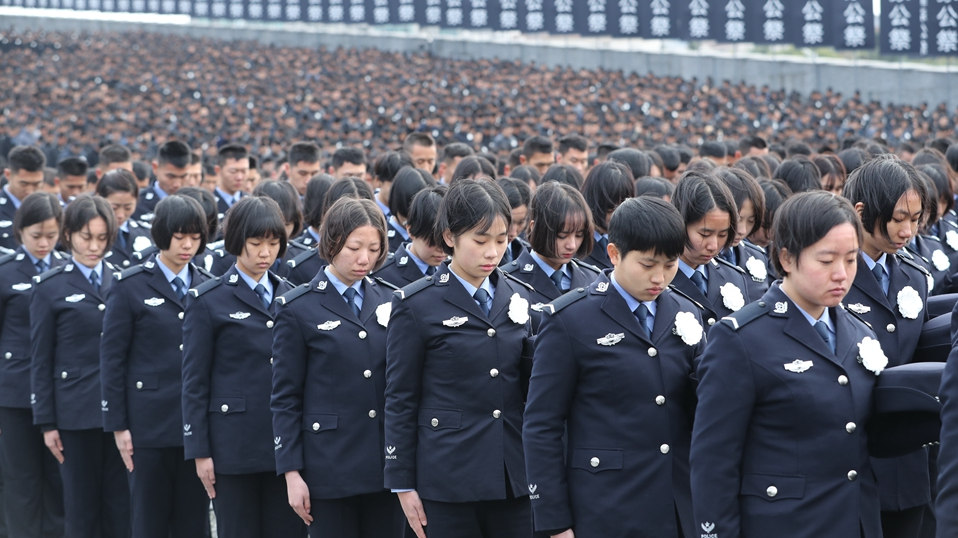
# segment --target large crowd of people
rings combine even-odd
[[[908,538],[950,537],[958,523],[958,359],[949,332],[958,292],[958,146],[953,118],[944,107],[887,106],[825,92],[805,97],[733,84],[360,50],[320,51],[130,33],[0,36],[2,186],[0,206],[0,537],[297,537],[765,537],[774,535]]]

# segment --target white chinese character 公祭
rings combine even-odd
[[[743,20],[736,19],[726,21],[725,28],[726,39],[729,41],[742,41],[745,37],[745,25]]]
[[[902,4],[897,4],[889,13],[889,19],[891,26],[909,26],[911,14]]]
[[[725,7],[726,14],[728,19],[743,19],[745,12],[745,8],[741,0],[729,0]]]
[[[939,22],[939,27],[943,28],[950,27],[954,27],[958,26],[958,14],[952,6],[946,5],[939,11],[936,17]]]
[[[656,16],[668,16],[670,12],[671,5],[669,0],[652,0],[650,7],[652,14]]]
[[[568,13],[558,13],[555,19],[556,31],[560,33],[568,33],[574,31],[574,20],[572,14]]]
[[[940,53],[951,53],[958,52],[958,31],[954,30],[942,30],[937,33],[936,38],[937,51]]]
[[[766,18],[773,19],[779,19],[783,17],[784,7],[780,0],[768,0],[763,7]]]
[[[619,21],[619,33],[626,35],[638,34],[638,18],[634,15],[630,14],[620,16]]]
[[[888,32],[889,48],[894,51],[907,51],[911,49],[911,32],[906,28],[895,27]]]
[[[591,13],[588,17],[588,27],[590,32],[595,33],[600,33],[606,31],[606,25],[607,21],[605,13]]]
[[[307,16],[308,20],[313,21],[319,21],[323,19],[323,9],[321,5],[319,5],[317,0],[311,0],[310,4],[307,8]]]
[[[671,21],[669,17],[665,16],[656,16],[651,19],[650,24],[651,34],[656,37],[668,37],[671,33]]]
[[[709,9],[708,2],[705,0],[691,0],[689,8],[691,13],[692,17],[707,17]]]
[[[803,7],[802,11],[805,21],[822,21],[823,8],[817,0],[808,0]]]
[[[619,0],[619,10],[621,14],[636,14],[638,11],[638,0]]]
[[[354,22],[363,22],[365,19],[365,5],[360,1],[354,0],[353,4],[350,7],[349,12],[350,16],[350,20]]]
[[[703,17],[697,17],[690,19],[689,28],[690,37],[695,38],[708,38],[710,29],[708,19]]]
[[[846,25],[864,24],[865,20],[865,9],[857,2],[849,4],[843,12],[843,17],[844,15]]]
[[[866,32],[864,26],[852,25],[845,28],[843,35],[845,46],[851,48],[857,48],[864,47],[866,40]]]
[[[824,38],[824,29],[822,24],[817,22],[810,22],[803,25],[802,33],[803,35],[803,44],[810,45],[819,44],[823,42]]]
[[[263,12],[262,8],[262,4],[258,2],[251,2],[248,6],[248,10],[250,18],[258,19],[262,17]]]
[[[438,0],[437,1],[428,3],[425,10],[426,18],[426,22],[433,25],[441,23],[442,8],[438,4]]]
[[[780,19],[769,19],[764,22],[763,29],[764,38],[768,41],[781,41],[784,37],[784,22]]]

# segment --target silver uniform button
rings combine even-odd
[[[368,379],[371,378],[372,374],[371,370],[368,369],[363,371],[363,377]]]
[[[180,344],[179,346],[179,350],[182,351],[183,351],[183,344]]]
[[[10,352],[6,352],[4,355],[5,358],[7,359],[11,359],[12,357],[12,353]]]
[[[432,418],[430,422],[431,426],[435,428],[436,426],[437,428],[439,424],[439,420],[436,418]]]
[[[667,444],[662,444],[660,447],[660,452],[663,454],[668,454],[670,451],[670,446]]]
[[[272,357],[270,357],[269,361],[270,365],[273,365],[274,361],[274,358]]]
[[[184,318],[184,312],[179,312],[178,315],[178,319],[183,320]]]
[[[358,337],[361,339],[365,339],[367,336],[367,332],[363,330],[358,333]]]
[[[490,377],[495,378],[499,375],[499,373],[498,369],[492,368],[489,373]]]
[[[848,385],[849,381],[846,375],[840,375],[838,378],[838,383],[843,386]]]
[[[501,411],[497,409],[492,412],[492,414],[493,418],[497,419],[501,417]]]
[[[143,387],[143,382],[141,381],[137,381],[136,384],[136,388],[138,389],[142,389]]]
[[[229,408],[230,407],[226,404],[223,404],[221,407],[221,412],[226,413],[228,412]]]
[[[494,337],[496,334],[496,330],[492,328],[489,328],[487,331],[487,335],[490,337]]]
[[[274,323],[272,320],[268,320],[266,323],[266,327],[271,329],[274,325]]]
[[[856,470],[850,470],[847,474],[847,479],[850,481],[854,481],[858,478],[858,474]]]
[[[886,326],[886,331],[890,333],[894,333],[896,329],[896,327],[894,324],[890,323]]]
[[[62,379],[66,379],[68,376],[68,372],[64,371],[61,372],[61,377]]]
[[[313,431],[317,431],[319,430],[321,426],[320,423],[316,422],[315,421],[312,425],[312,429]]]
[[[656,357],[658,353],[657,349],[653,347],[650,347],[647,352],[649,357]]]
[[[850,434],[855,432],[857,428],[856,424],[853,422],[848,422],[845,427],[846,431]]]
[[[99,303],[98,308],[100,311],[104,311],[106,307],[105,304],[100,304]]]
[[[716,320],[714,319],[716,318],[708,318],[707,323],[710,326],[714,325]]]
[[[590,466],[594,468],[599,466],[600,462],[599,458],[597,457],[592,457],[590,460]]]
[[[369,418],[374,418],[378,415],[377,414],[376,410],[370,410],[368,413]]]
[[[666,403],[666,399],[663,395],[659,395],[655,397],[655,401],[656,405],[661,406],[662,406]]]
[[[766,493],[768,497],[773,497],[777,496],[778,492],[777,486],[771,485],[766,489]]]

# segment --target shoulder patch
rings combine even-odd
[[[211,243],[207,243],[207,248],[211,250],[223,249],[225,242],[224,238],[219,240]]]
[[[519,279],[511,274],[507,272],[501,271],[501,273],[504,277],[510,281],[518,284],[522,286],[528,290],[534,292],[535,288],[529,284]]]
[[[387,256],[383,263],[376,271],[377,272],[381,271],[382,269],[391,265],[395,263],[396,259],[395,258],[395,253],[390,252]]]
[[[755,301],[728,316],[722,318],[721,321],[732,327],[733,330],[737,331],[742,327],[766,314],[769,310],[769,304],[765,301]]]
[[[556,299],[550,303],[543,305],[542,311],[550,315],[554,315],[566,307],[581,299],[585,298],[588,295],[587,288],[581,287],[569,291]]]
[[[3,265],[15,259],[16,256],[15,256],[13,252],[5,254],[0,258],[0,265]]]
[[[763,255],[767,255],[767,251],[766,249],[747,240],[743,240],[742,242],[746,247],[759,252],[763,254]]]
[[[300,297],[308,292],[310,288],[310,283],[305,283],[295,287],[291,290],[280,296],[276,300],[280,305],[285,305]]]
[[[394,292],[399,296],[401,300],[404,300],[432,285],[436,282],[436,279],[431,276],[426,276],[411,283]]]
[[[308,249],[308,250],[299,254],[292,259],[287,262],[291,267],[294,267],[314,256],[318,256],[318,250],[314,249]]]
[[[45,281],[54,276],[63,272],[66,267],[73,267],[70,265],[65,264],[53,268],[41,274],[34,277],[35,283],[40,283]]]
[[[519,270],[519,266],[518,261],[514,260],[510,262],[503,265],[498,268],[506,274],[510,274],[518,270]]]
[[[205,276],[210,279],[215,278],[215,275],[203,267],[194,264],[194,268],[201,274]]]
[[[572,261],[573,264],[586,270],[593,272],[597,274],[601,273],[601,269],[595,265],[589,264],[577,258],[573,258]]]
[[[735,270],[742,274],[746,274],[746,271],[740,267],[729,262],[717,256],[712,259],[721,265]]]
[[[0,247],[0,255],[5,255],[14,254],[16,250],[4,247]],[[55,250],[54,253],[56,252]]]
[[[910,258],[905,256],[900,252],[896,252],[896,257],[903,263],[918,270],[927,277],[931,276],[929,271],[924,267]]]
[[[288,240],[288,246],[293,246],[300,249],[305,250],[311,248],[306,245],[294,239],[290,239],[292,240]]]
[[[393,284],[380,277],[372,275],[373,280],[377,283],[386,287],[392,290],[397,291],[401,288]]]
[[[706,308],[700,303],[681,290],[670,284],[668,288],[671,292],[689,301],[697,308],[703,313],[706,311]]]
[[[189,290],[189,293],[195,298],[222,284],[223,280],[219,277],[215,277],[202,283],[196,287]]]
[[[126,269],[121,272],[116,273],[116,279],[121,280],[137,274],[144,271],[145,269],[143,265],[139,264]]]
[[[144,261],[152,255],[160,251],[155,245],[151,245],[146,248],[142,250],[133,252],[132,257],[138,261]]]

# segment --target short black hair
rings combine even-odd
[[[643,152],[639,150],[631,148],[621,148],[608,154],[607,160],[621,163],[627,166],[635,179],[649,175],[653,163],[650,157]]]
[[[108,252],[115,241],[118,229],[113,209],[105,199],[99,196],[92,196],[88,194],[82,194],[67,205],[63,215],[62,229],[60,236],[62,242],[68,250],[72,250],[72,235],[83,230],[89,222],[99,217],[103,219],[106,225],[107,233],[107,244],[104,251]]]
[[[823,238],[835,227],[847,223],[854,227],[860,246],[862,241],[862,228],[855,210],[849,202],[843,198],[824,191],[810,191],[792,196],[778,208],[775,217],[771,257],[775,268],[779,275],[788,276],[781,262],[781,252],[785,251],[798,263],[801,252]]]
[[[128,162],[132,161],[132,155],[129,149],[121,145],[115,144],[109,144],[100,149],[98,156],[97,167],[104,168],[111,164]]]
[[[474,149],[465,143],[459,142],[456,142],[445,145],[442,149],[440,161],[449,163],[455,158],[471,156],[475,154]]]
[[[745,236],[753,234],[763,227],[763,221],[765,213],[765,199],[764,194],[756,179],[743,169],[722,167],[716,171],[716,176],[729,188],[737,208],[741,209],[746,200],[751,201],[754,213],[754,224]]]
[[[301,203],[298,193],[290,183],[285,181],[267,180],[257,185],[252,194],[256,196],[266,196],[276,201],[280,208],[283,217],[286,223],[294,225],[290,236],[297,236],[302,229],[303,217]]]
[[[201,239],[194,252],[194,256],[203,251],[208,240],[209,227],[203,208],[195,198],[178,194],[165,197],[154,207],[154,217],[151,223],[151,233],[155,246],[161,251],[170,249],[172,239],[175,234],[199,234]]]
[[[348,162],[352,164],[361,165],[359,164],[366,165],[366,159],[365,154],[362,149],[354,147],[344,147],[336,150],[333,154],[331,159],[332,167],[335,169],[342,167],[344,163]]]
[[[776,169],[773,174],[773,178],[780,179],[788,184],[793,193],[797,193],[812,190],[822,190],[821,173],[812,161],[805,157],[799,156],[800,157],[789,158],[783,161]]]
[[[535,167],[528,165],[521,165],[512,169],[510,173],[511,177],[518,179],[527,183],[531,182],[537,185],[541,182],[541,175]]]
[[[287,237],[284,219],[279,206],[273,199],[263,196],[245,196],[230,208],[224,221],[224,248],[230,255],[241,256],[247,240],[253,238],[275,238],[280,240],[280,247],[277,257],[282,258],[285,254],[287,246]]]
[[[524,206],[529,206],[532,199],[532,192],[527,183],[515,178],[499,178],[496,182],[503,190],[508,200],[511,209],[515,209]]]
[[[572,224],[574,232],[583,231],[583,240],[575,256],[582,257],[593,251],[594,229],[590,211],[580,191],[571,185],[555,182],[546,182],[537,190],[530,206],[530,220],[532,224],[529,234],[529,240],[532,250],[538,254],[548,258],[557,258],[556,245],[557,236],[567,230],[567,224]]]
[[[326,193],[324,198],[323,207],[323,215],[340,198],[346,197],[361,198],[372,200],[374,199],[374,194],[371,188],[366,181],[356,178],[347,177],[334,181]]]
[[[392,182],[399,170],[406,166],[413,167],[413,163],[409,155],[405,152],[393,151],[389,151],[376,158],[373,165],[373,176],[381,182],[385,183]],[[335,169],[339,167],[334,164]]]
[[[191,164],[191,148],[184,142],[176,140],[171,140],[160,146],[157,155],[157,165],[168,165],[180,169],[185,168]]]
[[[486,177],[492,179],[497,177],[496,170],[493,164],[483,157],[475,155],[463,158],[457,165],[453,173],[450,183],[454,183],[462,179],[475,179],[481,177]]]
[[[342,251],[350,234],[358,228],[365,226],[372,226],[379,234],[380,246],[378,258],[374,261],[370,270],[374,271],[380,267],[388,255],[388,242],[386,234],[386,223],[382,212],[372,200],[345,197],[338,200],[330,207],[323,221],[320,231],[320,241],[318,247],[319,258],[332,261]]]
[[[754,135],[746,136],[740,139],[738,145],[738,149],[744,157],[752,148],[759,149],[768,149],[768,144],[764,138]]]
[[[433,244],[440,245],[447,254],[454,255],[454,248],[445,243],[444,233],[448,231],[456,238],[476,228],[485,233],[499,217],[503,219],[507,227],[511,224],[511,208],[504,192],[495,182],[464,178],[452,184],[443,199],[438,212],[433,233]]]
[[[313,227],[318,230],[322,223],[324,198],[335,180],[330,174],[321,173],[313,176],[307,184],[306,193],[304,199],[304,219],[306,226]]]
[[[448,188],[444,185],[437,185],[420,191],[413,197],[407,218],[407,224],[410,236],[425,240],[431,246],[436,246],[434,234],[435,222],[442,199]]]
[[[759,179],[759,185],[764,193],[765,201],[765,213],[763,219],[763,228],[766,230],[773,230],[773,223],[775,214],[784,201],[793,194],[787,184],[780,180],[767,178]]]
[[[671,198],[674,189],[674,185],[666,179],[659,177],[646,176],[635,179],[634,186],[634,196],[650,196],[662,199]]]
[[[945,157],[950,167],[954,173],[958,173],[958,144],[951,144],[947,149],[945,153]]]
[[[952,209],[955,204],[954,195],[950,180],[947,172],[942,166],[933,164],[924,164],[916,167],[919,173],[925,174],[935,187],[937,197],[936,206],[938,202],[944,202],[946,212]]]
[[[838,153],[838,157],[842,162],[848,175],[849,175],[867,161],[871,157],[863,149],[855,147],[844,149]]]
[[[427,182],[420,173],[418,169],[411,167],[404,167],[395,175],[389,195],[389,207],[392,214],[403,219],[408,217],[409,210],[413,197],[420,191],[430,186],[433,182]]]
[[[57,176],[61,178],[68,176],[82,176],[85,178],[89,168],[88,163],[85,158],[79,157],[69,157],[59,161],[57,164]]]
[[[736,237],[735,230],[738,219],[738,213],[734,198],[728,187],[711,172],[697,170],[686,172],[677,183],[672,198],[672,203],[678,210],[684,223],[683,232],[687,226],[702,220],[709,211],[716,210],[727,212],[730,219],[727,238],[723,248],[730,247]]]
[[[237,144],[227,144],[220,147],[217,152],[217,164],[221,166],[225,165],[228,161],[235,160],[243,160],[248,158],[249,153],[245,146]]]
[[[402,145],[404,151],[411,152],[412,146],[418,146],[431,147],[436,146],[436,141],[428,132],[410,132],[404,139]]]
[[[918,175],[917,170],[910,164],[891,154],[887,154],[875,158],[864,164],[849,175],[843,190],[843,195],[853,206],[860,202],[863,204],[861,219],[864,231],[871,235],[877,226],[884,239],[888,239],[887,223],[892,220],[896,206],[900,198],[910,190],[915,190],[922,204],[922,214],[926,210],[925,205],[926,197],[925,186]]]
[[[570,165],[557,163],[550,166],[537,184],[544,184],[548,182],[557,182],[569,185],[580,191],[585,181],[580,172],[574,167]]]
[[[95,194],[104,198],[118,192],[129,192],[135,199],[138,195],[139,188],[135,176],[129,170],[118,168],[106,172],[99,180],[96,185]]]
[[[634,179],[629,168],[620,163],[612,161],[606,161],[595,166],[589,171],[582,190],[585,199],[592,214],[593,222],[597,230],[603,233],[608,229],[607,214],[624,201],[634,195]]]
[[[803,142],[795,142],[790,144],[786,148],[786,153],[788,157],[792,157],[801,156],[810,157],[813,152],[811,147],[807,144]]]
[[[62,209],[58,199],[55,195],[43,192],[35,192],[24,198],[15,214],[13,222],[13,234],[17,241],[22,244],[21,234],[24,229],[51,219],[55,220],[58,232],[62,223]]]
[[[535,154],[553,153],[553,144],[551,139],[540,135],[536,135],[525,140],[522,146],[522,152],[521,154],[527,158]]]
[[[13,172],[17,172],[21,170],[28,172],[35,172],[40,171],[44,168],[46,161],[44,154],[40,149],[34,146],[22,146],[17,146],[10,150],[7,156],[8,168]]]
[[[292,144],[288,151],[287,161],[290,166],[294,166],[300,162],[317,163],[320,161],[320,149],[315,143],[302,141]]]
[[[704,141],[699,148],[699,156],[703,157],[718,158],[723,159],[727,157],[727,148],[724,143],[716,141]]]
[[[741,169],[746,171],[750,174],[757,180],[770,178],[772,174],[772,171],[766,161],[760,157],[756,156],[746,156],[738,160],[732,167]]]
[[[620,148],[618,144],[610,142],[605,142],[598,144],[596,151],[596,158],[600,160],[600,161],[604,161],[609,154],[614,151]]]
[[[219,221],[217,201],[214,195],[209,191],[205,189],[197,187],[184,187],[177,190],[176,195],[179,195],[191,198],[197,201],[204,213],[207,227],[207,241],[211,238],[215,237],[219,226]]]
[[[581,135],[577,134],[569,134],[559,139],[558,144],[558,154],[566,154],[571,148],[579,151],[588,151],[588,139]]]
[[[687,241],[685,225],[677,209],[671,204],[657,198],[642,196],[626,200],[617,207],[609,222],[609,243],[615,245],[622,259],[632,251],[643,252],[650,251],[670,259],[677,259],[684,250]]]
[[[678,152],[674,147],[663,145],[653,147],[653,152],[657,154],[661,158],[664,169],[670,172],[677,170],[682,163]]]
[[[152,168],[148,162],[138,160],[133,162],[133,171],[135,176],[137,177],[138,181],[145,181],[149,179],[152,172]]]

